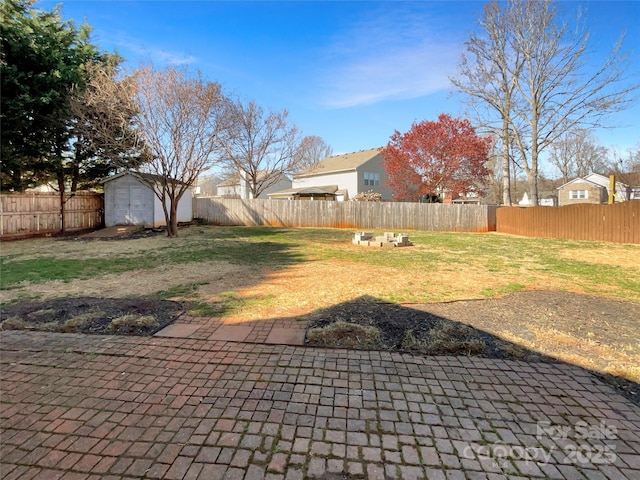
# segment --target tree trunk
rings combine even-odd
[[[539,181],[538,164],[538,147],[537,143],[533,140],[531,147],[531,166],[529,174],[530,180],[530,189],[532,206],[538,206],[539,204],[538,179]],[[536,127],[533,131],[537,135],[537,124]]]
[[[22,169],[20,168],[16,168],[12,173],[12,182],[16,190],[21,193],[24,193],[26,186],[23,181],[22,174]]]
[[[178,237],[177,207],[178,201],[177,199],[171,199],[169,209],[169,218],[167,224],[167,237]]]
[[[80,171],[80,149],[76,143],[74,151],[75,156],[75,160],[73,164],[71,176],[71,186],[70,193],[76,193],[79,181]]]
[[[71,193],[75,193],[77,191],[78,185],[79,171],[79,167],[76,163],[73,168],[72,179],[71,187],[70,191]]]
[[[65,180],[63,174],[58,174],[58,179],[57,177],[59,191],[60,201],[61,228],[61,233],[64,234],[65,232]]]
[[[529,176],[530,189],[531,201],[532,206],[538,206],[539,204],[538,178],[538,173],[537,168],[530,170],[531,174]]]
[[[509,134],[509,125],[507,119],[503,117],[503,131],[502,140],[503,144],[502,148],[503,152],[503,163],[502,167],[503,177],[503,205],[508,206],[512,206],[511,193],[510,164],[509,147],[510,143]]]

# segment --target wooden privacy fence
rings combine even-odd
[[[215,225],[260,225],[294,227],[315,227],[348,228],[359,230],[416,230],[439,231],[478,232],[495,231],[495,206],[478,205],[418,204],[420,203],[308,201],[219,199],[201,197],[193,199],[194,217]]]
[[[62,230],[59,194],[0,194],[0,238],[4,239],[56,233]],[[77,231],[98,228],[103,224],[103,198],[101,194],[79,192],[71,197],[67,197],[65,205],[65,231]]]
[[[628,201],[610,205],[586,204],[580,204],[557,207],[502,207],[497,210],[496,217],[497,232],[533,237],[539,237],[614,242],[623,243],[640,243],[640,201]]]

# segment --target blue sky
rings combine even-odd
[[[93,41],[104,50],[117,50],[132,67],[152,61],[156,66],[183,65],[202,72],[207,79],[219,82],[228,93],[256,101],[266,109],[289,111],[291,119],[308,135],[320,135],[339,154],[385,145],[395,130],[406,132],[414,121],[435,120],[440,113],[464,117],[464,106],[452,93],[447,75],[454,74],[469,33],[478,29],[476,19],[481,13],[485,1],[330,2],[103,1],[62,1],[62,15],[81,24],[85,19],[93,29]],[[573,17],[578,7],[586,7],[594,62],[601,62],[623,30],[627,30],[626,49],[633,51],[632,69],[640,72],[640,1],[563,1],[558,4],[561,11]],[[603,145],[623,150],[640,144],[640,102],[635,108],[609,119],[614,128],[594,132]],[[42,1],[37,6],[49,9],[58,2]]]

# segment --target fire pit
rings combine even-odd
[[[413,244],[409,239],[408,234],[398,234],[396,237],[393,232],[386,232],[380,236],[374,236],[372,232],[356,232],[352,240],[352,243],[363,246],[386,247],[399,247],[412,246]]]

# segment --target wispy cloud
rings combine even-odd
[[[453,74],[461,51],[461,43],[442,34],[442,28],[433,28],[434,21],[412,12],[403,12],[393,15],[383,12],[377,16],[368,18],[336,38],[328,51],[323,70],[323,103],[330,108],[342,108],[373,104],[381,101],[416,98],[449,88],[448,75]]]
[[[147,45],[143,42],[133,39],[127,35],[119,36],[114,42],[114,45],[128,61],[134,64],[139,63],[152,63],[157,66],[161,67],[166,66],[184,66],[196,63],[199,59],[195,56],[185,52],[170,51],[156,45],[152,46]]]
[[[159,63],[167,65],[176,66],[189,65],[195,63],[198,59],[197,57],[184,53],[185,54],[180,54],[163,50],[155,50],[152,54],[154,59]]]

